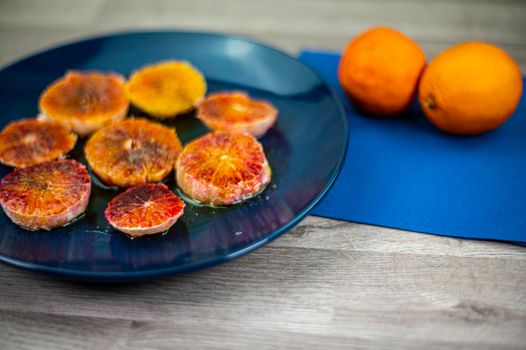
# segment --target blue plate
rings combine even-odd
[[[85,40],[45,51],[22,60],[0,71],[0,102],[3,126],[13,120],[36,115],[38,97],[43,89],[69,69],[115,71],[128,76],[131,71],[146,64],[168,59],[188,60],[205,74],[210,92],[220,90],[244,90],[253,96],[271,101],[279,110],[278,122],[261,140],[273,171],[273,181],[262,194],[242,204],[227,208],[205,208],[188,205],[183,216],[166,235],[133,240],[109,227],[103,215],[106,205],[117,193],[99,186],[94,182],[89,206],[84,216],[67,226],[47,232],[31,232],[14,225],[1,211],[0,216],[0,261],[20,267],[55,274],[71,279],[99,281],[120,281],[144,279],[188,271],[227,261],[258,248],[293,227],[320,201],[338,175],[346,152],[348,129],[346,117],[337,96],[314,72],[295,59],[274,49],[245,39],[217,34],[182,32],[144,32],[113,35]],[[208,131],[191,113],[177,118],[169,124],[175,126],[183,144]],[[80,140],[70,156],[85,163],[82,150],[84,141]],[[2,177],[11,170],[1,165],[0,173]],[[167,184],[175,191],[173,174]]]

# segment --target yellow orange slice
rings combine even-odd
[[[202,98],[206,92],[206,82],[202,74],[194,67],[190,64],[184,61],[166,61],[158,64],[147,66],[133,73],[130,78],[128,84],[128,89],[132,103],[143,111],[154,117],[163,118],[169,118],[188,111],[194,108],[198,100]]]

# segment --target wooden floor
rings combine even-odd
[[[0,349],[210,349],[217,348],[310,349],[314,348],[411,349],[526,349],[526,249],[508,244],[461,240],[310,217],[289,233],[253,253],[226,264],[189,274],[144,283],[119,286],[97,286],[60,281],[0,264]],[[463,0],[459,1],[318,0],[142,1],[67,0],[55,1],[0,0],[0,65],[4,65],[22,56],[58,43],[116,30],[166,28],[218,31],[244,35],[294,53],[301,47],[341,50],[348,38],[369,26],[378,24],[395,26],[416,39],[430,56],[459,41],[485,40],[499,45],[508,51],[526,72],[526,1]]]

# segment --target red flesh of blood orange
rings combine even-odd
[[[185,203],[173,193],[163,184],[142,184],[130,188],[115,197],[109,204],[105,211],[105,216],[111,226],[118,230],[135,237],[163,232],[169,229],[184,212]]]
[[[178,185],[187,195],[204,204],[215,205],[227,205],[236,203],[261,192],[270,181],[271,171],[261,145],[254,137],[249,134],[217,131],[206,135],[186,145],[178,158],[176,165],[176,177]]]
[[[207,127],[213,130],[223,131],[246,132],[258,137],[262,136],[276,121],[278,112],[276,108],[271,104],[265,101],[251,99],[247,94],[240,92],[231,92],[229,93],[215,93],[208,96],[199,104],[198,109],[197,117],[204,122]]]
[[[111,123],[124,119],[128,111],[129,101],[124,78],[116,73],[88,72],[69,71],[64,77],[53,83],[44,91],[40,98],[39,106],[43,119],[49,119],[61,121],[69,124],[78,135],[87,135]]]
[[[182,147],[175,130],[157,123],[138,118],[140,119],[128,119],[109,126],[95,133],[86,144],[85,149],[86,158],[93,171],[107,184],[122,187],[128,187],[143,183],[162,181],[172,170],[174,163]]]
[[[77,137],[65,124],[52,121],[44,121],[33,119],[25,119],[11,122],[4,128],[0,134],[0,162],[6,165],[23,168],[59,158],[72,149],[76,143]]]
[[[83,165],[74,160],[56,160],[21,169],[16,169],[4,177],[0,183],[0,203],[8,217],[17,224],[31,230],[48,230],[52,228],[63,226],[84,212],[87,206],[91,189],[91,181],[87,170]]]

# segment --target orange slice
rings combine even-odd
[[[190,64],[184,61],[168,61],[157,64],[147,66],[133,73],[129,79],[128,86],[131,102],[140,109],[152,116],[160,118],[169,118],[188,111],[194,108],[198,100],[204,96],[206,91],[206,83],[202,74],[194,67]]]
[[[253,136],[245,133],[222,132],[218,131],[206,135],[193,141],[185,146],[177,160],[176,167],[176,178],[178,186],[189,196],[201,203],[211,205],[227,205],[236,203],[260,193],[271,180],[271,171],[261,145]]]
[[[143,183],[160,181],[172,171],[174,163],[182,147],[175,130],[154,122],[139,118],[125,120],[106,127],[97,132],[90,138],[85,147],[86,158],[93,172],[107,184],[122,187],[128,187]]]
[[[91,187],[91,181],[87,170],[83,165],[74,160],[56,160],[21,169],[16,169],[4,177],[0,183],[0,203],[8,217],[15,223],[30,230],[47,230],[65,225],[84,212],[88,204]]]
[[[80,135],[87,135],[111,123],[124,119],[128,111],[129,101],[126,90],[125,81],[123,77],[114,73],[70,71],[62,78],[50,85],[40,97],[39,106],[43,119],[51,119],[65,122],[70,125],[75,132]]]
[[[144,184],[131,187],[111,200],[105,211],[105,216],[112,227],[131,236],[136,237],[163,232],[170,228],[184,212],[185,203],[173,193],[163,184]]]
[[[65,124],[52,121],[42,121],[34,119],[25,119],[12,122],[5,127],[0,133],[0,162],[6,165],[23,168],[59,158],[72,149],[76,143],[77,137]]]
[[[246,132],[258,137],[262,136],[276,121],[278,112],[276,108],[267,101],[251,99],[246,93],[240,92],[225,92],[221,93],[215,93],[208,96],[199,104],[197,116],[209,128],[213,130],[241,132]]]

